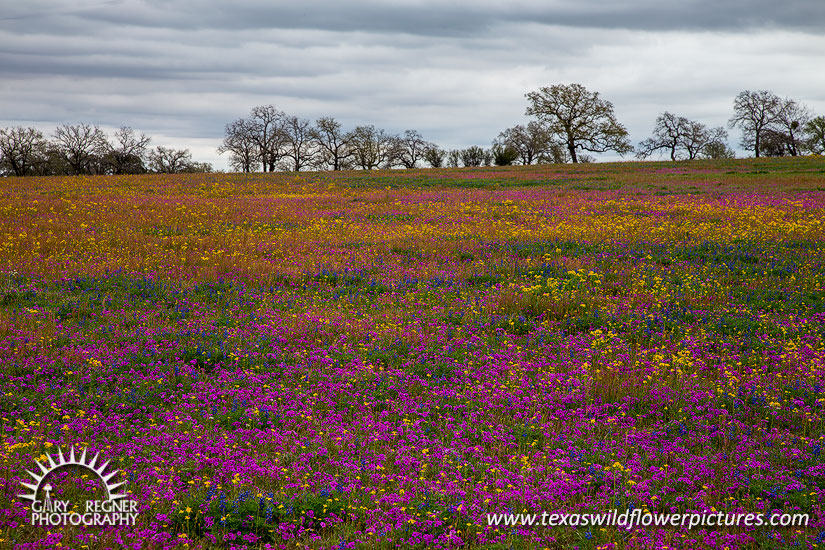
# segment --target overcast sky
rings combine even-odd
[[[765,89],[802,101],[819,114],[825,114],[825,0],[691,0],[399,1],[394,2],[325,0],[277,1],[114,0],[108,1],[0,0],[0,126],[32,125],[50,133],[57,124],[87,122],[109,129],[126,124],[153,136],[153,144],[190,148],[197,159],[225,169],[228,160],[216,153],[226,123],[248,114],[252,106],[270,104],[288,113],[312,119],[332,115],[348,128],[369,123],[397,133],[412,127],[445,148],[488,145],[502,129],[526,121],[524,94],[545,85],[578,82],[613,102],[618,120],[627,126],[634,144],[648,136],[657,115],[666,110],[716,126],[727,123],[735,94],[745,89]],[[729,142],[738,149],[739,131],[733,130]]]

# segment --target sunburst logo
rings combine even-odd
[[[39,461],[34,460],[42,473],[39,475],[29,470],[25,470],[33,479],[35,483],[20,482],[23,486],[31,490],[31,494],[19,494],[18,497],[35,502],[42,484],[48,475],[61,468],[71,466],[77,466],[88,470],[95,474],[106,488],[108,500],[112,501],[127,497],[126,493],[115,493],[116,489],[126,483],[124,482],[111,483],[110,481],[120,470],[115,470],[105,475],[105,470],[109,463],[109,460],[96,467],[100,453],[96,454],[90,461],[86,463],[87,449],[84,448],[80,457],[76,458],[74,446],[71,446],[68,459],[64,456],[62,449],[58,447],[57,460],[51,455],[47,454],[48,467]]]
[[[31,502],[32,525],[59,526],[68,524],[75,525],[133,525],[136,517],[136,502],[132,500],[125,500],[128,495],[117,490],[126,483],[113,481],[119,470],[106,473],[110,460],[99,464],[100,452],[87,461],[87,449],[83,449],[78,458],[73,445],[67,457],[59,446],[56,455],[46,454],[46,463],[35,460],[40,473],[25,470],[33,482],[20,482],[31,493],[16,495],[20,498]],[[47,478],[56,471],[68,467],[77,467],[87,470],[99,479],[106,492],[106,500],[86,500],[85,513],[74,511],[70,501],[56,500],[51,497],[52,486],[47,482]],[[38,498],[41,493],[46,494],[42,500]]]

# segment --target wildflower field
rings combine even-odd
[[[825,548],[825,158],[808,158],[361,172],[0,179],[0,484],[0,548],[508,548],[651,549]],[[46,528],[29,524],[29,504],[18,497],[37,460],[72,446],[102,453],[139,507],[135,526]],[[807,528],[687,527],[584,528],[488,525],[488,513],[603,512],[613,509],[664,512],[797,512],[811,515]],[[54,474],[55,497],[102,489],[69,469]]]

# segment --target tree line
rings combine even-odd
[[[623,155],[635,151],[637,159],[645,159],[657,153],[667,154],[671,160],[706,158],[732,158],[734,153],[727,143],[728,131],[722,127],[711,128],[700,122],[665,111],[656,118],[652,135],[635,146],[631,146],[626,128],[617,121],[612,104],[579,84],[547,86],[526,94],[528,105],[525,113],[535,118],[528,123],[505,129],[494,139],[490,148],[476,146],[448,151],[425,139],[415,129],[394,135],[372,125],[362,125],[347,131],[333,117],[321,117],[314,122],[281,112],[272,105],[254,107],[247,118],[240,118],[227,125],[219,153],[228,153],[231,168],[242,172],[310,169],[324,170],[392,168],[478,166],[545,163],[590,162],[594,160],[590,153],[613,151]],[[809,109],[793,99],[782,99],[768,91],[743,91],[735,98],[733,115],[727,127],[742,129],[742,147],[753,151],[755,157],[825,153],[825,117],[814,117]]]
[[[224,139],[217,151],[221,154],[228,153],[231,169],[242,172],[313,169],[320,170],[413,168],[425,165],[431,167],[466,167],[498,165],[568,162],[571,158],[546,125],[535,121],[525,125],[517,125],[501,132],[490,148],[474,146],[463,149],[447,150],[425,139],[417,130],[409,129],[400,134],[394,134],[373,125],[361,125],[346,131],[340,122],[331,117],[319,117],[315,122],[282,112],[271,105],[253,107],[248,117],[238,119],[226,125]],[[593,160],[587,156],[582,160]]]
[[[409,129],[398,135],[372,125],[361,125],[347,131],[333,117],[321,117],[314,121],[287,114],[270,105],[253,107],[248,116],[228,123],[217,153],[229,155],[229,167],[239,172],[322,170],[480,166],[594,161],[590,153],[614,152],[623,155],[633,152],[639,160],[662,154],[673,160],[734,157],[725,127],[714,127],[665,111],[656,118],[652,135],[633,147],[625,127],[616,119],[613,104],[579,84],[547,86],[526,94],[528,105],[524,113],[534,120],[502,130],[488,148],[473,146],[464,149],[446,150],[424,138],[417,130]],[[96,126],[82,124],[59,126],[48,140],[35,128],[16,127],[0,129],[0,175],[170,173],[211,171],[210,164],[194,162],[189,151],[161,147],[149,148],[150,139],[126,126],[119,129],[110,137]],[[815,116],[808,107],[793,99],[781,98],[769,90],[744,91],[736,96],[727,129],[739,128],[742,132],[741,146],[758,157],[825,153],[825,116]]]
[[[160,146],[150,147],[151,138],[128,127],[121,127],[110,136],[98,127],[83,123],[58,126],[48,139],[40,130],[30,127],[12,127],[0,129],[0,175],[15,176],[138,174],[153,173],[212,172],[212,166],[208,163],[193,161],[191,152],[187,149],[177,149]]]

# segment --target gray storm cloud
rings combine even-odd
[[[557,82],[580,82],[612,101],[635,142],[647,136],[657,115],[665,109],[717,126],[728,120],[734,95],[744,89],[765,88],[801,100],[822,115],[825,111],[825,38],[825,4],[819,0],[778,3],[760,0],[660,2],[643,0],[616,2],[456,2],[325,2],[314,0],[299,3],[162,1],[54,2],[35,0],[4,9],[0,18],[0,126],[23,124],[50,130],[58,124],[82,121],[112,127],[127,124],[154,136],[156,144],[190,147],[198,158],[224,168],[226,162],[215,151],[227,122],[247,114],[251,106],[270,103],[289,113],[312,119],[332,115],[349,127],[367,122],[397,132],[411,127],[444,146],[488,145],[501,129],[524,121],[525,92]]]

